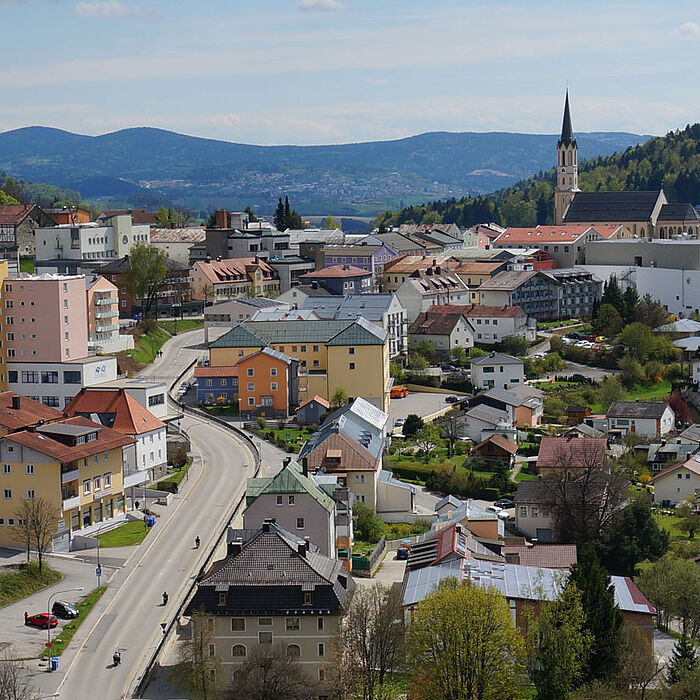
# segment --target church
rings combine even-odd
[[[700,238],[700,216],[691,203],[669,204],[662,189],[651,191],[610,191],[582,192],[578,186],[577,143],[573,133],[568,91],[565,100],[561,137],[557,143],[556,184],[554,198],[554,209],[555,225],[621,225],[624,231],[620,238],[667,238],[684,233]]]

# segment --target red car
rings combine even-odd
[[[39,613],[31,616],[25,613],[25,625],[30,625],[46,629],[50,627],[50,628],[58,627],[58,620],[56,616],[48,613]]]

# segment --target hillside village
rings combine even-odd
[[[163,545],[149,573],[164,598],[146,650],[131,661],[141,692],[169,683],[191,697],[213,698],[225,686],[244,698],[265,658],[314,698],[419,698],[421,683],[443,683],[430,669],[454,613],[473,633],[483,615],[493,627],[486,639],[450,638],[457,647],[482,644],[508,693],[437,692],[429,697],[594,697],[639,697],[670,698],[674,683],[695,669],[700,632],[700,330],[700,215],[693,203],[669,201],[664,191],[580,191],[577,144],[568,92],[555,160],[554,223],[507,228],[487,220],[466,228],[446,222],[381,224],[368,233],[347,233],[329,220],[327,228],[293,228],[289,201],[270,222],[247,211],[216,210],[207,224],[163,226],[162,213],[137,209],[93,212],[78,203],[51,207],[16,200],[0,205],[0,457],[0,545],[29,581],[30,592],[1,601],[17,620],[52,568],[86,556],[91,581],[80,601],[105,612],[137,558],[162,536],[190,568],[179,568]],[[10,657],[36,659],[44,653],[42,631],[32,639],[14,633],[7,641]],[[71,661],[82,657],[62,622],[54,633]],[[48,646],[42,664],[58,659]]]

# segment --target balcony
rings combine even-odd
[[[108,325],[97,325],[95,330],[99,333],[110,333],[119,330],[119,324],[110,324]]]
[[[111,310],[98,312],[94,316],[98,319],[113,318],[118,317],[119,313],[118,310]]]
[[[131,487],[146,483],[150,480],[149,471],[148,469],[130,472],[124,475],[124,488]]]
[[[79,478],[79,470],[77,469],[67,471],[63,471],[61,474],[61,484],[65,484],[71,481],[78,480]]]
[[[95,299],[95,304],[99,306],[100,305],[117,304],[118,300],[116,296],[110,296],[108,297],[99,298]]]
[[[76,508],[80,506],[80,496],[75,496],[62,500],[62,507],[63,511],[67,511]]]

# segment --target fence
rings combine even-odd
[[[384,553],[386,544],[386,537],[382,536],[372,552],[368,555],[353,555],[352,560],[352,571],[360,576],[367,577],[371,577],[380,563]]]

